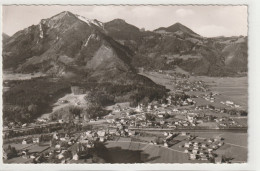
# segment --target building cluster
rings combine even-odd
[[[205,94],[201,97],[203,98],[207,101],[211,102],[211,103],[215,102],[215,97],[213,97],[220,94],[218,93],[212,93],[212,92],[208,94]]]
[[[228,101],[223,102],[225,101],[221,101],[220,103],[227,106],[234,108],[240,108],[241,106],[237,104],[236,105],[233,101],[227,100]]]
[[[213,162],[220,157],[215,152],[217,149],[224,145],[223,138],[219,137],[204,139],[202,140],[204,141],[196,141],[194,136],[193,140],[191,140],[191,139],[184,143],[185,144],[179,147],[184,149],[184,153],[186,153],[189,155],[189,159],[192,160],[200,160]],[[190,139],[191,135],[187,135]]]

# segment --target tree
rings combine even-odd
[[[70,113],[71,113],[75,116],[79,116],[82,111],[82,109],[78,107],[70,107],[70,110],[69,108]]]
[[[170,118],[170,116],[167,112],[164,116],[164,119],[166,119]]]
[[[88,108],[87,107],[86,111],[90,119],[95,119],[95,118],[103,116],[107,114],[109,112],[105,110],[101,107],[101,106],[95,103],[94,104],[90,104]]]
[[[142,104],[146,106],[147,106],[150,100],[147,96],[142,100]]]
[[[145,114],[146,120],[152,121],[155,121],[155,116],[153,114],[147,113]]]
[[[37,114],[38,110],[38,106],[34,104],[32,104],[28,106],[28,112],[30,112],[32,114]]]

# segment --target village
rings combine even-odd
[[[154,131],[134,130],[127,126],[122,122],[115,127],[106,127],[99,125],[94,126],[90,128],[84,128],[80,131],[70,132],[62,130],[56,131],[54,133],[28,136],[12,143],[4,145],[4,161],[8,163],[100,163],[98,162],[105,163],[104,159],[97,154],[98,148],[103,147],[110,143],[124,142],[145,144],[147,146],[162,147],[170,150],[171,151],[181,153],[181,155],[186,155],[187,161],[193,161],[210,163],[228,163],[232,162],[233,157],[225,155],[225,149],[229,146],[227,141],[216,132],[216,134],[211,134],[211,137],[205,137],[199,136],[197,132],[187,131],[160,131],[155,133]],[[227,147],[222,148],[226,143]],[[174,158],[173,161],[168,161],[174,163]]]
[[[100,144],[105,147],[117,142],[134,143],[147,146],[161,147],[177,153],[187,159],[187,163],[192,161],[197,162],[213,163],[232,162],[232,157],[225,155],[225,150],[221,150],[226,143],[224,138],[218,135],[219,131],[232,131],[241,130],[246,132],[247,128],[247,112],[241,109],[239,105],[228,99],[220,101],[218,97],[220,93],[211,91],[207,85],[202,81],[190,81],[186,75],[175,73],[174,75],[176,79],[171,83],[175,90],[168,93],[168,96],[160,100],[146,103],[139,103],[135,108],[128,103],[118,103],[105,108],[110,114],[90,119],[82,115],[67,119],[54,117],[50,116],[46,118],[38,118],[34,123],[22,124],[12,122],[5,125],[3,133],[4,142],[4,162],[9,163],[92,163],[107,162],[101,157],[97,153]],[[65,106],[71,103],[79,108],[83,103],[61,99],[59,103]],[[211,136],[204,137],[196,133],[202,131],[216,131]],[[81,92],[70,95],[87,100],[84,96],[84,91],[80,88]],[[174,163],[176,159],[172,159],[169,163]],[[217,102],[222,105],[216,105]],[[145,151],[144,147],[140,149]]]

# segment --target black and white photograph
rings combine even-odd
[[[2,164],[140,164],[244,164],[248,163],[248,118],[252,116],[248,108],[248,5],[19,5],[2,5],[2,148]]]

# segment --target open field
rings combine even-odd
[[[243,126],[247,126],[248,124],[248,119],[246,117],[244,118],[241,117],[239,118],[234,117],[233,120],[237,122],[241,125]]]
[[[48,118],[50,114],[56,111],[66,107],[71,106],[86,107],[87,103],[87,102],[84,98],[86,94],[75,95],[72,93],[68,94],[67,94],[59,99],[57,101],[55,104],[53,104],[52,112],[50,113],[46,113],[40,116],[40,118]]]
[[[246,77],[210,77],[202,76],[198,76],[196,77],[191,77],[191,80],[200,80],[205,81],[206,84],[210,86],[210,89],[214,92],[219,92],[221,95],[217,97],[223,101],[230,100],[235,102],[237,104],[241,105],[242,108],[247,109],[248,103],[248,78]]]

